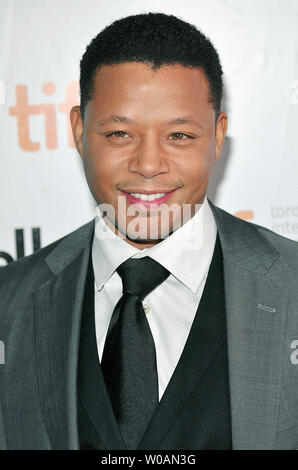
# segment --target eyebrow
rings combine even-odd
[[[167,122],[169,124],[178,124],[193,123],[197,125],[201,125],[191,116],[182,116],[184,117],[179,117],[174,119]]]
[[[123,116],[116,115],[112,115],[105,119],[97,121],[98,124],[100,125],[104,125],[108,123],[115,122],[134,123],[136,122],[127,117]]]
[[[136,121],[133,120],[125,116],[117,115],[112,115],[107,118],[102,120],[97,121],[98,124],[102,126],[109,123],[113,122],[120,123],[118,122],[123,123],[136,124]],[[166,124],[180,124],[193,123],[200,127],[202,126],[191,116],[182,116],[166,122]]]

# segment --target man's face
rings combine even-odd
[[[184,204],[192,208],[191,215],[195,213],[195,204],[199,204],[203,201],[214,162],[221,152],[226,130],[226,114],[221,113],[215,124],[215,112],[209,100],[209,89],[208,80],[201,69],[184,67],[180,65],[163,66],[155,71],[148,65],[139,63],[125,63],[116,65],[102,66],[95,76],[93,98],[87,103],[83,123],[79,106],[74,107],[71,112],[71,119],[75,143],[82,158],[89,188],[98,204],[111,204],[115,212],[115,221],[107,220],[110,226],[115,225],[117,234],[123,234],[128,242],[140,248],[152,246],[166,236],[161,221],[161,212],[158,208],[176,207],[175,211],[170,212],[168,234],[179,225],[178,220],[183,220],[182,213]],[[142,221],[137,240],[130,233],[137,218]],[[123,209],[118,208],[119,196],[122,196],[127,211],[123,215]],[[158,198],[148,202],[140,194],[151,195],[149,199]],[[151,232],[155,234],[153,240],[150,236]],[[156,224],[158,228],[158,236],[156,236]],[[134,208],[139,208],[140,212],[135,211]],[[155,228],[150,232],[153,223]]]

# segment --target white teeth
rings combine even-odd
[[[136,198],[140,199],[144,201],[152,201],[159,198],[163,197],[166,193],[158,193],[149,195],[137,193],[132,193],[130,194]]]

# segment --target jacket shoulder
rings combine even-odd
[[[293,254],[298,253],[298,242],[281,235],[265,227],[255,224],[253,224],[259,232],[272,243],[276,245],[277,249],[286,250],[290,250],[288,251],[295,253]]]
[[[257,243],[262,240],[262,245],[279,253],[282,260],[286,262],[287,266],[291,269],[292,266],[297,273],[298,265],[298,242],[294,240],[285,237],[263,226],[250,222],[246,221],[235,216],[216,206],[211,203],[211,206],[217,222],[219,222],[221,226],[227,227],[226,233],[230,236],[237,234],[237,237],[241,237],[249,243]]]
[[[17,285],[22,281],[28,280],[34,278],[40,281],[40,277],[44,273],[48,274],[50,270],[45,261],[48,255],[56,249],[59,245],[64,244],[67,246],[68,242],[74,240],[78,239],[86,233],[86,231],[90,231],[93,221],[91,221],[53,242],[49,244],[30,255],[23,257],[16,261],[11,262],[6,266],[0,268],[0,292],[9,287]]]
[[[32,296],[35,291],[44,284],[52,279],[56,274],[49,261],[52,256],[52,265],[54,260],[62,261],[62,266],[69,257],[70,252],[74,258],[80,253],[84,246],[90,246],[91,236],[93,232],[93,220],[65,236],[42,248],[33,254],[22,258],[0,269],[0,328],[3,338],[11,329],[15,320],[20,322],[29,320],[30,316],[32,301]]]

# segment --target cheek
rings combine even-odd
[[[99,151],[95,149],[90,145],[85,147],[83,161],[86,177],[89,183],[92,187],[94,191],[98,194],[107,192],[111,188],[112,188],[115,182],[115,176],[119,173],[119,169],[117,164],[114,159],[103,151]]]
[[[193,180],[199,180],[201,181],[208,180],[210,176],[215,160],[215,139],[208,136],[208,138],[204,139],[198,149],[192,160],[192,167],[189,172],[190,176]]]
[[[212,167],[210,159],[205,156],[195,155],[189,162],[185,161],[184,165],[181,165],[180,172],[183,178],[185,184],[191,187],[195,187],[203,183],[208,180],[211,172]]]
[[[184,159],[179,165],[179,172],[185,187],[185,197],[191,202],[200,200],[207,189],[213,166],[214,160],[214,149],[211,141],[208,142],[205,142],[196,149],[193,154]]]

